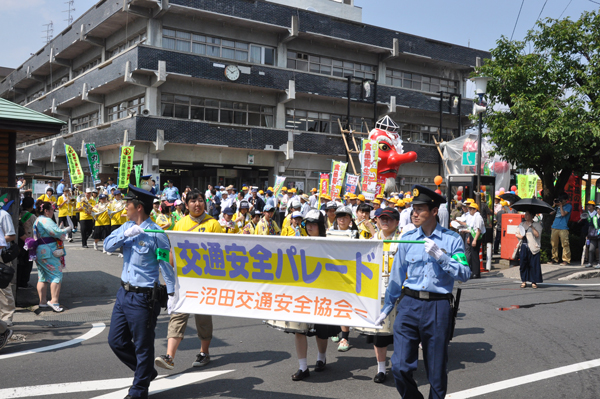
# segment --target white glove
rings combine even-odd
[[[176,295],[169,295],[168,300],[167,308],[168,314],[171,314],[173,309],[177,303],[178,297],[177,299]]]
[[[374,324],[379,326],[383,325],[385,319],[388,315],[388,314],[381,312],[383,313],[380,313],[379,317],[375,320]]]
[[[434,241],[428,238],[425,238],[425,251],[436,260],[438,260],[443,256],[444,252],[436,245]]]
[[[137,225],[135,225],[129,228],[124,232],[124,236],[127,237],[134,237],[144,232],[144,229]]]

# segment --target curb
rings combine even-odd
[[[558,280],[573,280],[588,279],[600,277],[600,270],[595,270],[591,271],[587,271],[577,272],[564,277],[559,278]]]

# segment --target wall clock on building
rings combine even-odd
[[[225,67],[224,73],[226,78],[232,81],[236,81],[239,77],[240,75],[240,71],[238,67],[234,65],[229,65]]]

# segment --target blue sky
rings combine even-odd
[[[363,8],[363,22],[429,38],[485,50],[494,47],[496,40],[502,35],[510,37],[522,3],[520,0],[486,1],[410,0],[355,0],[357,6]],[[67,27],[66,0],[0,0],[0,35],[3,39],[0,46],[0,66],[16,68],[43,46],[43,24],[54,22],[55,36]],[[557,18],[561,15],[577,19],[583,11],[598,9],[599,5],[588,0],[525,0],[514,35],[514,39],[521,39],[534,24],[544,6],[541,18],[548,17]],[[75,0],[75,19],[99,1],[97,0]]]

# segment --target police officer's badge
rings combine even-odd
[[[419,190],[416,188],[414,188],[412,192],[413,197],[415,197],[419,196]]]

